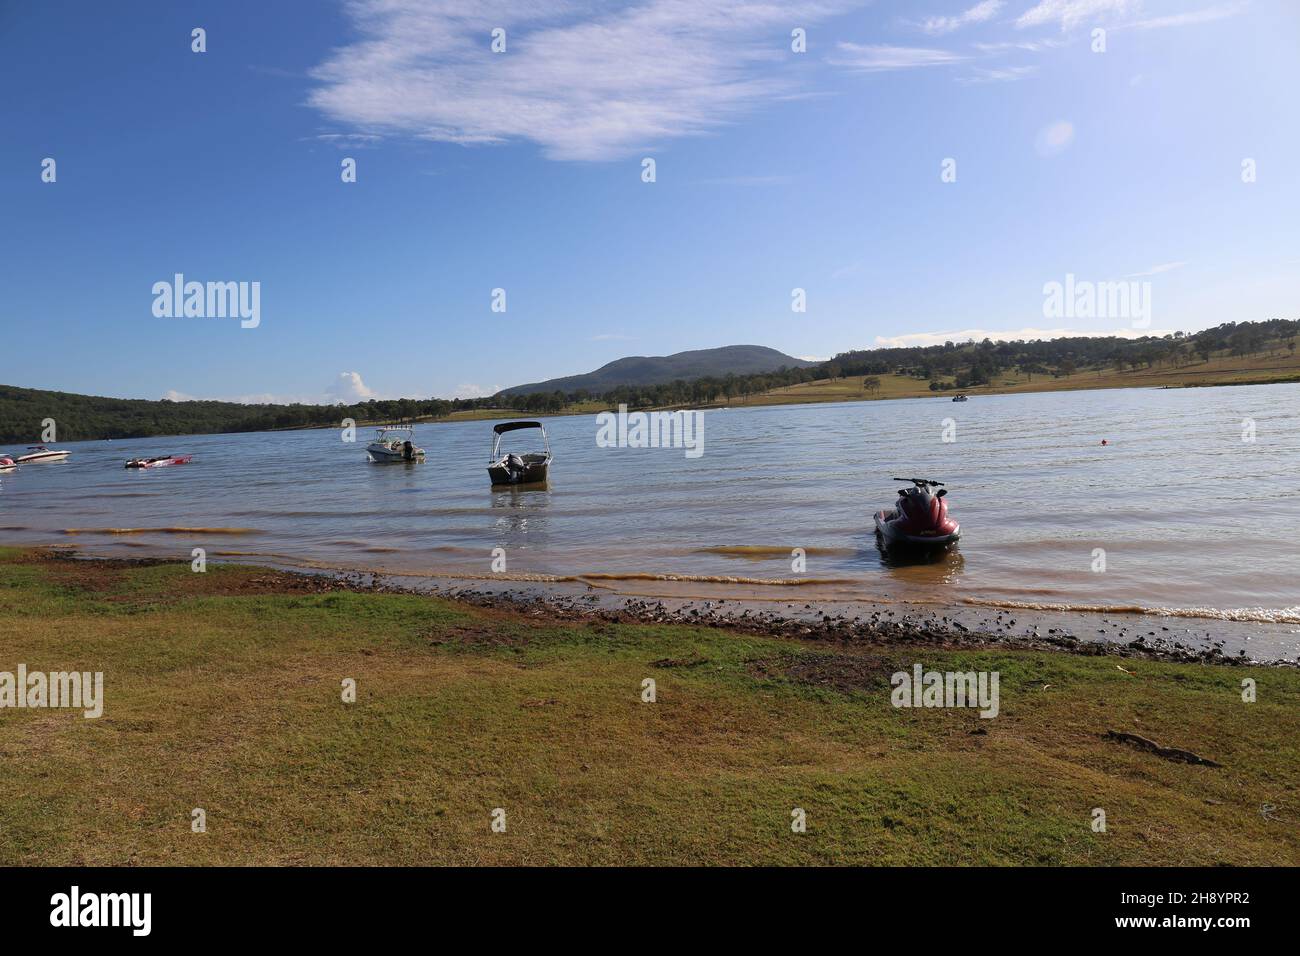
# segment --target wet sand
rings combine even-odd
[[[726,628],[743,633],[849,644],[933,646],[947,648],[994,647],[1206,663],[1300,665],[1300,636],[1293,625],[1173,618],[1150,614],[1028,610],[956,605],[930,605],[904,602],[784,599],[765,598],[749,589],[685,582],[671,594],[615,590],[609,583],[520,575],[467,579],[302,566],[288,561],[232,557],[231,563],[267,567],[275,575],[262,583],[300,591],[356,590],[429,594],[477,606],[517,611],[534,618],[561,621],[587,619],[650,624],[681,624]],[[178,562],[147,558],[107,559],[81,556],[76,548],[47,549],[50,559],[84,561],[88,568]],[[260,579],[251,579],[249,591],[257,594]]]
[[[692,624],[732,628],[749,633],[848,643],[930,644],[946,647],[994,645],[1019,649],[1058,650],[1086,654],[1103,653],[1187,662],[1300,665],[1300,637],[1293,626],[1271,626],[1253,622],[1205,621],[1145,614],[1120,614],[851,601],[757,600],[751,597],[637,595],[586,586],[580,583],[465,582],[430,579],[414,582],[404,578],[400,586],[484,606],[508,606],[563,616],[592,615],[612,620],[651,623]],[[391,581],[376,575],[372,578],[388,586]]]

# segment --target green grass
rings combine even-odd
[[[774,405],[928,397],[949,399],[959,391],[972,395],[1122,388],[1145,388],[1287,383],[1300,380],[1300,356],[1285,354],[1238,356],[1219,353],[1207,360],[1196,359],[1189,364],[1160,366],[1120,371],[1109,368],[1079,370],[1070,375],[1055,378],[1044,374],[1029,375],[1014,369],[1006,369],[989,385],[935,392],[929,391],[929,381],[895,374],[876,375],[881,387],[869,393],[863,389],[864,376],[854,376],[781,387],[753,396],[714,403],[724,405]],[[952,384],[952,378],[939,376],[941,380]]]
[[[51,560],[0,549],[0,607],[7,633],[0,670],[101,670],[105,676],[105,713],[96,721],[65,710],[0,710],[0,864],[645,864],[1294,864],[1300,861],[1297,809],[1300,762],[1300,675],[1293,671],[1163,664],[1104,657],[898,647],[830,648],[707,628],[553,621],[408,595],[295,591],[274,571],[228,566],[193,575],[185,564],[143,567]],[[1001,715],[982,721],[971,711],[894,709],[888,704],[889,674],[915,661],[939,670],[997,669],[1001,676]],[[1222,762],[1222,769],[1176,763],[1101,738],[1109,728],[1132,731]],[[1240,680],[1258,680],[1259,702],[1241,703]],[[190,811],[206,809],[208,832],[191,833]],[[807,833],[790,832],[793,807],[807,811]],[[1093,807],[1107,811],[1108,833],[1091,832]],[[656,679],[658,702],[641,703],[641,681]],[[340,682],[357,680],[358,702],[341,702]],[[508,831],[492,833],[489,814],[504,807]]]

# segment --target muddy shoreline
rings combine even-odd
[[[927,646],[946,649],[1000,649],[1059,652],[1188,663],[1239,665],[1300,666],[1300,657],[1252,654],[1249,631],[1259,625],[1217,621],[1189,622],[1142,614],[1020,611],[1001,608],[945,607],[867,602],[757,601],[731,597],[651,596],[618,593],[579,582],[487,581],[385,575],[381,573],[300,567],[274,562],[228,561],[233,564],[266,568],[267,574],[245,579],[231,594],[357,592],[431,595],[480,608],[518,613],[540,622],[598,622],[715,627],[747,634],[845,646]],[[43,559],[105,569],[188,563],[166,558],[92,558],[70,548],[46,548],[33,551]]]

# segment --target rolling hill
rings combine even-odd
[[[773,372],[783,367],[790,369],[816,366],[820,363],[801,360],[767,347],[751,345],[738,345],[710,349],[685,351],[666,356],[639,356],[627,357],[611,362],[592,372],[516,386],[502,390],[499,394],[507,396],[559,391],[567,394],[584,391],[597,396],[620,386],[649,386],[708,377],[722,378],[728,375],[749,375]]]

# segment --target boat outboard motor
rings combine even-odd
[[[505,466],[510,475],[512,481],[519,481],[524,475],[526,471],[526,465],[523,459],[517,454],[513,453],[506,456]]]

